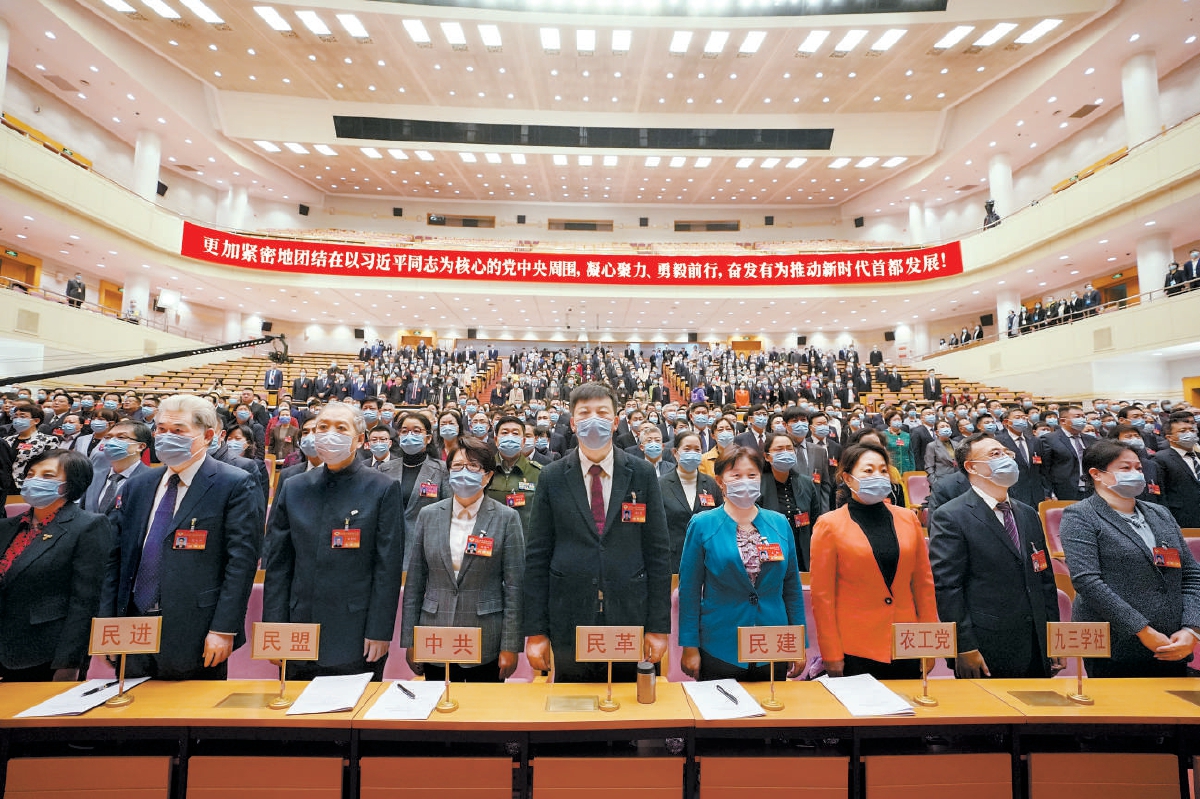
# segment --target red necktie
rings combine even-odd
[[[603,470],[599,464],[593,464],[588,471],[591,477],[590,498],[590,504],[592,515],[598,535],[604,535],[606,512],[601,477]]]

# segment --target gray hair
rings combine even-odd
[[[326,415],[330,410],[344,409],[348,411],[352,414],[355,429],[358,434],[365,434],[367,426],[363,412],[361,407],[338,401],[330,401],[322,407],[319,415]]]
[[[204,430],[216,430],[219,425],[216,410],[212,403],[201,396],[190,394],[175,394],[161,401],[159,408],[160,413],[181,413],[189,417],[192,424]]]

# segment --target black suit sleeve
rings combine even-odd
[[[929,539],[929,554],[934,580],[939,620],[956,623],[957,629],[958,651],[962,653],[977,650],[979,646],[967,606],[965,585],[969,567],[969,548],[964,530],[955,514],[940,510],[932,514]]]
[[[247,607],[259,559],[265,521],[265,502],[249,474],[241,476],[240,484],[230,492],[224,515],[225,553],[224,575],[211,627],[214,632],[239,635],[243,633]]]
[[[1052,568],[1048,568],[1035,575],[1040,579],[1040,583],[1047,620],[1054,622],[1060,621],[1060,617],[1057,586]],[[1023,511],[1026,517],[1021,529],[1035,531],[1033,539],[1034,546],[1041,551],[1049,554],[1049,549],[1039,515],[1035,509],[1027,507]],[[1033,552],[1026,552],[1021,555],[1027,559],[1031,558]],[[1042,648],[1043,655],[1046,650]],[[1050,566],[1049,560],[1046,565]]]
[[[551,493],[566,498],[566,489],[555,474],[547,481],[544,474],[539,486],[542,490],[535,491],[528,534],[526,538],[526,565],[524,583],[524,614],[523,629],[526,636],[549,636],[549,616],[548,607],[549,585],[549,567],[555,548],[554,513],[551,502]]]
[[[400,481],[392,480],[381,501],[378,517],[380,526],[377,532],[375,558],[371,597],[367,615],[366,636],[369,640],[390,641],[393,635],[403,572],[405,539],[404,504]]]
[[[642,554],[646,569],[648,598],[646,626],[645,631],[650,633],[669,634],[671,630],[670,618],[672,565],[670,561],[670,549],[665,512],[662,501],[661,488],[651,466],[649,478],[643,488],[646,492],[647,519],[642,537]]]
[[[105,569],[116,550],[111,526],[105,517],[96,515],[84,530],[80,530],[72,560],[72,570],[68,609],[51,665],[54,669],[77,668],[87,656],[92,618],[98,615],[100,593],[106,577]]]

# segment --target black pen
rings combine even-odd
[[[95,694],[119,684],[119,681],[115,680],[93,688],[84,692],[79,696],[89,696]]]
[[[716,690],[726,697],[731,702],[737,706],[739,700],[726,690],[723,686],[717,685]]]
[[[408,698],[412,699],[416,699],[415,694],[401,683],[397,682],[395,684],[399,690],[405,694]]]

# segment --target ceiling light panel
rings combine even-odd
[[[603,157],[603,166],[608,167],[613,167],[617,166],[618,162],[618,156],[614,155],[607,155]]]
[[[544,51],[557,53],[561,50],[561,38],[560,31],[556,28],[540,28],[539,32],[541,44]]]
[[[318,36],[331,36],[332,32],[316,12],[309,10],[295,12],[297,16],[309,31]]]
[[[694,168],[705,168],[711,165],[712,161],[711,157],[704,156],[702,157],[697,157],[694,163]]]
[[[974,47],[987,47],[997,43],[1018,26],[1013,23],[999,23],[973,43]]]
[[[136,13],[136,9],[132,6],[122,0],[103,0],[105,4],[112,9],[121,13]]]
[[[830,31],[818,30],[810,31],[799,47],[797,52],[810,55],[815,54],[830,35]]]
[[[767,169],[773,168],[780,163],[781,159],[776,157],[771,157],[763,160],[759,167]]]
[[[418,150],[414,152],[420,161],[431,162],[434,160],[434,156],[429,152],[425,150]]]
[[[960,42],[975,29],[972,25],[962,25],[956,27],[946,34],[937,42],[933,46],[933,50],[945,50],[953,47]]]
[[[181,15],[168,5],[162,0],[142,0],[143,4],[149,8],[161,17],[167,19],[181,19]]]
[[[840,169],[850,164],[852,159],[845,157],[839,157],[832,161],[829,166],[832,169]]]
[[[492,49],[497,49],[502,47],[502,38],[498,26],[493,24],[479,24],[478,29],[481,39],[485,47]]]
[[[487,163],[492,164],[502,164],[502,158],[499,153],[486,153],[485,156]]]
[[[333,148],[328,145],[322,144],[315,144],[314,149],[319,153],[328,156],[336,156],[337,152]]]
[[[745,157],[738,160],[735,165],[737,169],[745,169],[750,167],[753,163],[755,159],[751,157]]]
[[[309,150],[301,144],[293,142],[285,142],[284,145],[287,149],[296,154],[304,155],[309,154]]]
[[[431,42],[431,38],[425,26],[421,20],[415,19],[405,19],[402,23],[406,31],[414,43],[421,45],[429,45]]]
[[[408,155],[401,149],[395,148],[391,148],[386,151],[394,160],[408,160]]]
[[[443,34],[448,43],[453,47],[462,47],[466,45],[466,38],[461,24],[456,21],[444,21],[439,24]]]
[[[513,153],[510,157],[513,165],[526,165],[526,156],[522,153]]]
[[[905,29],[890,29],[883,34],[870,48],[870,52],[885,52],[891,49],[907,32]]]
[[[858,29],[853,29],[846,32],[842,39],[835,45],[834,51],[838,53],[848,53],[853,51],[862,41],[867,35],[869,31]]]
[[[907,157],[896,156],[888,159],[881,165],[885,168],[894,168],[907,161]]]
[[[568,166],[568,159],[566,155],[562,154],[556,154],[552,156],[553,160],[553,164],[556,166]]]
[[[371,147],[360,148],[361,152],[369,158],[375,160],[382,159],[383,155],[375,148]]]
[[[612,35],[611,49],[615,53],[627,53],[631,48],[632,34],[630,30],[613,30]]]
[[[807,159],[802,157],[794,157],[788,161],[784,168],[791,169],[795,169],[801,166],[806,163]]]
[[[865,157],[855,164],[855,168],[867,168],[874,165],[881,160],[877,157]]]
[[[354,14],[337,14],[336,18],[346,32],[352,37],[358,39],[369,39],[370,35],[361,21]]]
[[[683,167],[686,163],[686,157],[682,156],[676,156],[671,158],[669,162],[669,166],[673,168],[679,168]]]
[[[1062,20],[1056,19],[1045,19],[1023,34],[1016,39],[1015,43],[1023,45],[1033,43],[1062,24]]]
[[[181,4],[187,8],[199,17],[206,23],[218,25],[224,24],[224,20],[203,2],[200,0],[180,0]]]
[[[254,143],[266,152],[273,153],[280,153],[282,149],[272,142],[261,140],[255,140]]]
[[[578,166],[589,167],[593,165],[593,157],[590,155],[579,155],[577,159]]]
[[[576,48],[579,53],[594,53],[596,45],[596,31],[591,29],[578,29],[576,32]]]
[[[690,31],[675,31],[672,36],[669,48],[669,52],[674,55],[682,55],[686,53],[689,48],[693,33]]]
[[[725,31],[711,31],[705,43],[703,51],[705,55],[712,56],[719,55],[723,50],[729,38],[729,32]]]
[[[645,160],[645,166],[651,168],[659,166],[661,162],[661,158],[658,156],[647,156]]]
[[[762,31],[748,31],[739,48],[739,55],[745,56],[757,53],[765,39],[766,32]]]
[[[476,163],[477,159],[476,155],[472,152],[461,152],[459,153],[461,160],[465,163]]]

